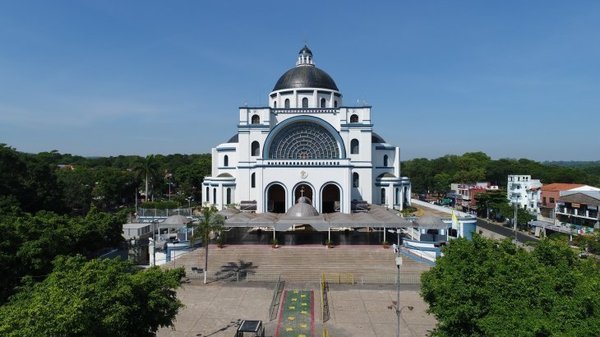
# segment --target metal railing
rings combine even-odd
[[[323,272],[321,279],[320,285],[321,301],[321,305],[322,321],[323,323],[330,319],[330,315],[328,302],[327,291],[328,289],[327,280],[324,273]]]
[[[279,277],[275,286],[273,297],[270,306],[269,314],[269,318],[271,321],[277,318],[277,314],[279,307],[281,293],[282,293],[285,286],[285,281],[283,281]]]

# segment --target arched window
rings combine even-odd
[[[326,106],[326,100],[325,98],[321,98],[320,102],[320,106],[321,108],[325,108]]]
[[[353,187],[359,187],[359,174],[355,172],[354,174],[353,172]]]
[[[334,107],[337,108],[338,106],[338,102],[336,99],[334,102]]]
[[[266,153],[269,159],[335,159],[340,158],[340,150],[335,137],[324,127],[314,122],[300,121],[287,126],[275,135],[268,149],[263,149]]]
[[[277,108],[277,101],[272,102],[274,103],[274,108]]]
[[[290,101],[289,99],[285,99],[285,100],[284,104],[285,108],[290,108]]]
[[[224,160],[223,162],[225,167],[229,166],[229,159],[227,155],[224,156]]]
[[[259,156],[260,150],[260,146],[258,141],[253,141],[251,145],[251,155],[254,156]]]
[[[381,204],[385,204],[386,202],[386,195],[385,188],[381,188]]]
[[[359,152],[359,141],[356,139],[352,139],[351,142],[351,146],[350,153],[353,154],[358,154]]]
[[[256,114],[251,117],[251,124],[260,124],[260,119],[259,115],[256,115]]]
[[[210,194],[209,187],[206,187],[205,199],[207,199],[204,201],[209,202],[210,202]]]
[[[215,188],[213,188],[213,204],[216,204],[217,202],[217,198],[216,193],[217,195],[217,189]]]
[[[231,188],[227,188],[226,193],[226,203],[227,205],[231,204]]]
[[[307,99],[306,97],[302,99],[302,108],[308,108],[308,97]]]
[[[256,186],[256,175],[257,174],[253,173],[251,175],[251,188],[255,188]]]
[[[383,166],[386,167],[388,166],[388,155],[384,155],[383,160]]]
[[[358,123],[359,120],[358,115],[354,114],[352,116],[351,114],[350,121],[352,123]]]

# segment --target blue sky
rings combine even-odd
[[[403,160],[419,157],[433,158],[472,151],[484,151],[494,158],[528,158],[536,160],[600,160],[600,1],[397,1],[381,2],[351,1],[32,1],[22,0],[0,2],[0,141],[21,151],[34,152],[55,150],[85,156],[163,153],[204,153],[236,132],[239,105],[266,106],[268,96],[279,76],[294,65],[297,53],[306,41],[314,53],[315,63],[333,77],[344,96],[345,105],[372,104],[375,130],[391,143],[401,147]]]

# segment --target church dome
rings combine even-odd
[[[299,53],[297,65],[283,74],[276,83],[273,91],[296,88],[318,88],[339,91],[338,87],[332,78],[324,71],[315,66],[312,60],[312,53],[308,47],[304,46]]]
[[[318,211],[309,203],[310,199],[302,196],[302,197],[298,199],[297,203],[289,209],[286,213],[286,217],[302,218],[315,216],[319,215]]]

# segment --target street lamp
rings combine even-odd
[[[396,282],[397,286],[397,300],[395,304],[395,309],[397,317],[397,332],[396,337],[400,337],[400,313],[402,309],[398,309],[400,301],[400,267],[403,263],[402,258],[400,255],[400,251],[398,249],[398,252],[395,258],[395,261],[397,269],[397,278]]]
[[[517,196],[515,197],[514,206],[514,219],[513,221],[514,239],[516,245],[518,243],[517,238],[517,229],[518,211],[518,201],[519,197]]]

